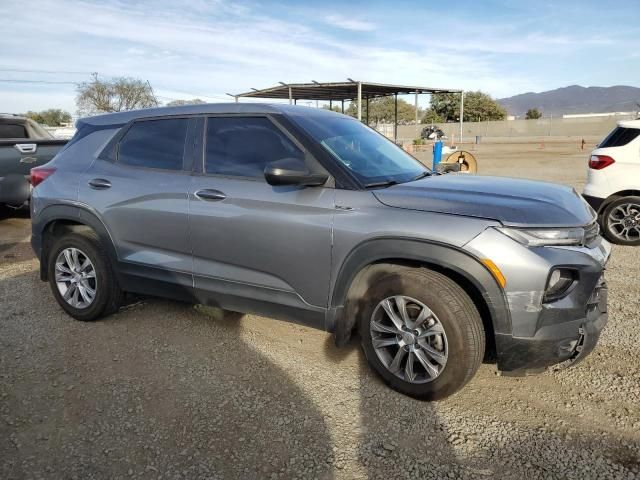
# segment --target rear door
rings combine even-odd
[[[334,213],[334,189],[325,187],[270,186],[264,179],[264,167],[271,162],[287,158],[301,168],[308,168],[313,161],[300,143],[272,118],[267,116],[220,116],[207,118],[202,163],[198,166],[199,174],[193,176],[190,187],[190,227],[194,260],[194,285],[205,297],[212,298],[224,308],[250,310],[252,302],[319,311],[326,309],[331,259],[331,226]]]
[[[173,118],[138,120],[129,126],[115,148],[114,159],[97,159],[82,176],[79,191],[79,200],[97,210],[112,236],[121,265],[121,271],[157,280],[192,287],[191,265],[192,260],[188,235],[188,188],[191,171],[191,150],[186,139],[192,136],[193,118]]]

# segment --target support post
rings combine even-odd
[[[459,143],[462,144],[463,132],[463,127],[464,107],[464,91],[462,91],[461,94],[460,115],[459,139]]]
[[[369,125],[369,99],[367,96],[366,101],[366,124]]]
[[[358,92],[357,90],[358,99],[357,97],[358,103],[358,120],[361,121],[362,119],[362,83],[358,81]]]
[[[417,138],[419,132],[418,121],[418,91],[416,91],[415,94],[415,132]]]
[[[344,99],[342,99],[341,102],[341,113],[344,114]]]
[[[297,99],[292,100],[294,101],[294,105],[297,105]]]
[[[289,99],[289,103],[291,106],[292,102],[292,87],[290,86],[288,87]]]
[[[394,94],[394,142],[397,142],[397,131],[398,127],[397,110],[397,94],[398,93]]]
[[[332,111],[332,100],[330,100],[329,103],[329,110]]]
[[[235,98],[235,103],[238,103],[238,97],[237,96],[233,97]]]

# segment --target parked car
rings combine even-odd
[[[337,344],[344,345],[357,328],[368,363],[390,387],[419,399],[436,400],[455,393],[473,377],[483,358],[497,362],[498,369],[510,375],[541,371],[552,365],[576,363],[593,349],[607,320],[607,290],[602,273],[611,248],[599,235],[594,212],[572,188],[548,183],[466,175],[436,175],[381,135],[350,117],[324,110],[282,105],[248,104],[221,104],[160,108],[92,117],[80,121],[78,134],[52,162],[33,170],[32,245],[40,261],[40,274],[63,309],[77,320],[95,320],[116,311],[125,292],[155,295],[298,322],[335,333]]]
[[[640,120],[620,121],[617,126],[597,147],[591,154],[587,181],[583,193],[585,198],[598,214],[599,220],[605,235],[612,242],[624,245],[640,246]]]
[[[0,114],[0,205],[5,204],[17,207],[23,205],[29,198],[30,190],[29,177],[30,169],[44,164],[50,161],[61,148],[66,144],[68,140],[57,140],[42,127],[32,120],[20,116],[5,114]]]

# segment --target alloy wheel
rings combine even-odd
[[[427,383],[436,379],[442,372],[447,364],[448,354],[447,336],[440,321],[430,308],[421,302],[410,297],[398,295],[386,298],[379,303],[374,310],[370,323],[370,332],[374,349],[379,359],[388,370],[402,380],[412,383]]]
[[[77,248],[70,247],[63,250],[59,253],[55,263],[55,281],[59,292],[64,300],[73,307],[79,309],[83,309],[89,307],[93,302],[95,298],[97,290],[97,280],[94,266],[86,254]]]
[[[611,234],[617,238],[624,241],[637,241],[640,237],[640,205],[635,203],[623,203],[612,209],[608,216],[608,228]]]

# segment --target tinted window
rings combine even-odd
[[[636,129],[620,127],[618,127],[612,131],[598,147],[598,148],[602,148],[617,147],[623,146],[629,143],[633,140],[640,135],[640,129]]]
[[[10,139],[11,138],[27,138],[26,128],[22,125],[16,124],[0,124],[0,138]]]
[[[213,117],[207,120],[206,155],[206,172],[214,174],[260,178],[264,177],[264,169],[269,163],[286,158],[293,159],[292,164],[299,163],[301,169],[306,169],[303,152],[273,124],[266,118],[257,117],[251,118]]]
[[[135,122],[120,142],[118,153],[118,161],[131,166],[173,170],[182,170],[188,119],[164,119]]]
[[[361,181],[367,186],[372,186],[380,182],[395,182],[400,183],[410,181],[429,172],[423,165],[392,142],[357,120],[338,115],[321,115],[297,115],[290,117],[296,122]]]

